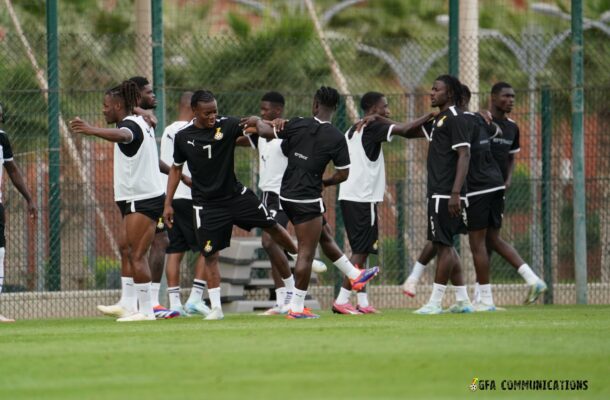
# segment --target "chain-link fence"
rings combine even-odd
[[[101,103],[104,90],[139,72],[140,60],[134,48],[148,45],[150,39],[124,33],[118,34],[60,33],[60,149],[49,149],[47,136],[46,63],[46,35],[33,29],[22,35],[12,29],[0,36],[0,100],[5,105],[6,121],[3,128],[9,135],[17,161],[38,208],[39,218],[29,221],[23,199],[12,184],[4,182],[3,203],[6,209],[7,252],[3,294],[0,298],[1,312],[21,317],[92,315],[95,304],[115,301],[120,283],[120,263],[116,240],[119,214],[112,197],[112,144],[70,134],[65,123],[76,115],[102,127]],[[362,93],[372,90],[385,92],[394,118],[403,122],[431,109],[427,92],[435,77],[447,72],[447,36],[421,36],[416,38],[356,40],[335,32],[322,41],[307,19],[291,17],[271,25],[255,35],[210,37],[196,32],[168,32],[164,37],[165,61],[166,125],[175,120],[177,99],[184,90],[208,88],[217,95],[221,114],[240,116],[258,113],[260,95],[271,89],[286,95],[286,117],[310,115],[312,95],[320,85],[338,86],[337,75],[345,79],[349,96],[344,96],[333,123],[346,131]],[[487,108],[491,85],[498,80],[509,81],[517,91],[516,106],[510,117],[520,126],[522,151],[517,155],[513,183],[508,192],[502,234],[541,277],[552,273],[554,303],[575,303],[573,246],[570,103],[570,37],[564,32],[548,34],[528,30],[512,36],[501,32],[481,31],[478,38],[479,106]],[[426,240],[426,141],[400,139],[384,145],[387,179],[385,200],[380,207],[380,255],[376,259],[384,270],[370,290],[375,302],[387,307],[414,306],[425,301],[425,291],[417,300],[406,300],[397,286],[405,279]],[[589,302],[610,303],[610,216],[607,205],[610,183],[607,135],[610,124],[610,115],[604,103],[610,80],[604,70],[608,63],[610,44],[603,32],[589,28],[585,34],[586,115],[585,120]],[[496,284],[496,299],[499,304],[520,303],[526,289],[518,273],[496,254],[491,260],[492,282]],[[257,181],[257,154],[249,148],[236,149],[236,172],[241,182],[255,189]],[[59,226],[49,222],[49,170],[60,167],[61,214]],[[338,241],[350,254],[333,187],[324,192],[328,218]],[[317,277],[322,304],[328,304],[333,288],[340,280],[335,272]],[[462,240],[461,251],[469,285],[475,282],[467,241]],[[182,270],[182,287],[190,287],[193,256]],[[60,166],[49,165],[49,152],[60,150]],[[50,250],[60,248],[61,264],[51,265]],[[432,281],[433,267],[422,278],[422,288]],[[474,40],[462,38],[465,49]],[[235,236],[249,235],[236,229]],[[329,51],[337,62],[329,60]],[[550,132],[544,140],[541,132]],[[551,270],[543,270],[547,261]]]

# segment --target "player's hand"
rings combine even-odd
[[[74,119],[69,122],[70,128],[70,130],[74,133],[82,134],[86,135],[90,134],[90,131],[92,127],[85,121],[81,120],[80,117],[75,117]]]
[[[192,187],[192,179],[186,175],[182,174],[181,176],[181,180],[186,186],[191,187]]]
[[[271,121],[271,125],[274,127],[277,132],[283,131],[285,127],[287,120],[280,118],[278,118]]]
[[[133,112],[137,115],[141,116],[150,127],[155,128],[158,122],[157,118],[151,110],[146,110],[139,107],[135,107]]]
[[[172,206],[167,204],[164,208],[163,215],[163,219],[166,226],[171,229],[173,226],[173,222],[174,210]]]
[[[375,121],[380,116],[377,114],[373,114],[364,117],[357,122],[355,128],[357,133],[363,129],[369,124]]]
[[[512,183],[512,177],[509,177],[505,182],[505,191],[507,191],[511,185]]]
[[[458,193],[452,193],[448,203],[448,209],[450,217],[455,218],[460,216],[461,210],[461,203],[460,194]]]
[[[250,128],[256,128],[258,121],[262,119],[261,118],[257,116],[252,116],[248,117],[244,117],[240,119],[240,123],[239,124],[242,128],[243,129],[247,131],[249,127]]]
[[[27,202],[27,208],[28,214],[31,219],[36,219],[37,217],[37,208],[34,202],[30,200],[30,201]]]
[[[479,110],[478,113],[485,121],[488,125],[492,123],[493,118],[490,111],[485,109],[481,109],[483,110]]]

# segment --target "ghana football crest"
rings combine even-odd
[[[439,127],[440,127],[444,124],[444,120],[445,120],[447,116],[444,116],[438,121],[436,126]]]
[[[211,244],[211,240],[208,240],[205,245],[204,247],[204,251],[208,253],[210,253],[212,250],[213,249]]]
[[[374,250],[378,250],[378,240],[376,240],[373,245],[374,246],[372,246]]]
[[[223,137],[223,133],[221,131],[221,127],[217,127],[214,135],[214,139],[217,140],[221,140]]]

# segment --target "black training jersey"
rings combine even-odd
[[[312,201],[321,199],[323,173],[328,163],[332,160],[336,169],[342,169],[349,168],[350,160],[346,141],[342,133],[329,122],[323,122],[315,118],[304,118],[296,117],[286,123],[284,130],[278,133],[278,138],[283,139],[282,146],[282,151],[288,158],[288,164],[283,176],[280,192],[280,197],[285,200],[294,201]]]
[[[433,126],[430,132],[429,137],[430,145],[429,145],[427,161],[428,181],[428,196],[439,195],[448,196],[451,194],[456,174],[458,157],[457,148],[465,146],[470,146],[472,141],[471,136],[472,129],[468,120],[462,116],[462,112],[453,105],[446,110],[440,113],[435,117]],[[466,194],[466,185],[462,185],[461,192],[462,196]]]
[[[520,151],[520,145],[519,141],[520,133],[517,124],[512,120],[508,118],[504,119],[499,119],[493,118],[493,120],[499,127],[501,131],[491,139],[491,151],[500,168],[504,181],[508,178],[509,156]]]
[[[470,161],[467,179],[467,196],[474,196],[499,190],[504,189],[504,180],[499,167],[494,159],[490,149],[490,138],[496,133],[497,127],[495,124],[487,124],[480,115],[466,112],[463,115],[470,123],[472,127],[472,140],[470,150]]]
[[[362,133],[362,146],[367,157],[371,161],[375,161],[378,159],[381,152],[381,146],[383,142],[391,142],[392,138],[390,129],[393,125],[375,121],[365,126],[365,127]],[[355,132],[355,126],[351,126],[347,136],[351,139]]]
[[[181,130],[175,136],[173,157],[175,165],[181,165],[186,162],[192,175],[192,195],[195,205],[201,205],[204,201],[229,199],[243,190],[243,186],[237,179],[234,172],[234,154],[236,138],[242,134],[242,130],[239,124],[239,119],[231,117],[219,117],[213,128],[199,128],[192,124]]]
[[[9,161],[13,161],[13,153],[11,145],[9,139],[7,135],[4,131],[0,130],[0,183],[2,182],[2,178],[4,167],[3,169],[1,164]],[[0,204],[2,201],[2,193],[0,189]]]

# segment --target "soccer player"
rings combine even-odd
[[[156,225],[163,209],[164,192],[158,170],[159,162],[155,137],[150,127],[142,117],[134,115],[134,108],[139,104],[140,92],[136,83],[128,80],[123,82],[118,86],[106,92],[103,103],[103,113],[107,123],[115,123],[117,128],[100,128],[92,126],[77,117],[69,123],[74,133],[96,136],[108,141],[115,143],[114,156],[114,197],[123,217],[119,236],[120,244],[126,251],[128,258],[128,268],[123,271],[123,277],[133,277],[133,286],[124,292],[120,303],[114,306],[113,313],[123,316],[116,321],[122,322],[155,320],[151,297],[151,274],[147,259],[147,255],[154,237]]]
[[[288,224],[288,217],[280,205],[279,195],[282,178],[288,162],[287,157],[283,154],[281,149],[282,141],[262,138],[257,135],[249,135],[238,138],[238,144],[250,145],[258,149],[259,157],[259,180],[258,185],[262,192],[262,202],[275,220],[285,228]],[[276,304],[260,315],[271,315],[286,314],[293,294],[295,281],[289,266],[287,256],[283,250],[275,243],[267,232],[262,232],[262,245],[269,257],[271,264],[271,272],[275,287],[276,299]],[[284,110],[285,100],[282,94],[278,92],[272,91],[264,94],[260,101],[260,115],[262,119],[270,121],[281,118]]]
[[[204,257],[208,276],[208,292],[211,304],[211,312],[205,319],[215,320],[224,318],[221,307],[220,274],[218,265],[219,251],[229,246],[233,225],[249,230],[255,227],[261,228],[271,235],[274,241],[287,250],[294,253],[297,249],[286,230],[274,220],[265,207],[251,190],[243,186],[237,179],[234,172],[234,152],[237,138],[243,134],[239,119],[229,117],[220,117],[215,97],[210,91],[200,90],[194,93],[191,100],[191,106],[195,117],[193,123],[177,133],[174,142],[174,161],[168,177],[167,196],[163,213],[166,224],[172,229],[175,214],[172,203],[184,163],[186,162],[192,175],[192,190],[194,217],[196,224],[199,248]]]
[[[152,279],[151,292],[153,307],[157,319],[167,319],[176,317],[180,315],[177,311],[168,310],[159,303],[159,293],[165,262],[165,255],[169,242],[167,231],[163,223],[162,218],[160,218],[157,224],[154,238],[148,258]],[[156,123],[153,112],[157,105],[157,101],[151,84],[146,77],[139,76],[135,76],[128,79],[137,84],[140,91],[140,101],[138,105],[137,113],[141,113],[143,117],[149,116],[154,119],[154,123],[147,121],[153,130],[153,136]],[[166,175],[169,171],[169,166],[161,159],[159,166],[162,182],[166,181]]]
[[[22,175],[16,163],[13,158],[12,148],[7,134],[2,130],[0,125],[0,161],[6,170],[11,181],[27,202],[27,208],[30,218],[34,219],[37,215],[37,208],[33,201],[30,193],[25,183]],[[0,293],[2,292],[4,279],[4,264],[6,240],[5,235],[5,211],[2,202],[2,193],[0,190]],[[5,110],[0,102],[0,124],[5,124]],[[14,322],[14,319],[8,318],[0,314],[0,323],[5,322]],[[3,169],[0,168],[0,182],[2,182],[2,175]]]
[[[519,129],[516,123],[506,116],[513,110],[515,95],[514,89],[507,82],[499,82],[493,85],[491,92],[491,110],[493,121],[500,127],[502,134],[494,136],[491,140],[491,151],[500,168],[506,189],[510,188],[514,167],[514,155],[520,151],[519,138]],[[500,237],[500,233],[504,204],[504,192],[498,200],[493,226],[489,227],[486,238],[488,250],[497,252],[516,269],[530,287],[529,292],[524,303],[529,304],[535,302],[540,295],[548,289],[545,282],[539,278],[525,262],[514,248]]]
[[[351,162],[349,178],[340,184],[339,193],[339,200],[352,253],[350,261],[361,268],[365,266],[369,254],[378,254],[378,230],[377,203],[382,202],[385,190],[385,170],[382,143],[391,142],[394,136],[415,137],[424,137],[419,127],[431,117],[432,113],[418,119],[409,124],[399,124],[389,120],[390,111],[386,97],[380,92],[368,92],[362,96],[360,105],[366,117],[373,116],[381,117],[359,129],[358,124],[351,127],[345,134]],[[376,313],[377,311],[369,302],[365,289],[357,293],[358,306],[354,309],[349,300],[352,292],[349,280],[345,278],[341,289],[332,307],[333,312],[340,314],[363,314]]]
[[[174,225],[168,230],[169,244],[166,250],[167,256],[167,262],[166,271],[168,286],[167,290],[170,304],[170,310],[184,315],[199,314],[207,316],[210,310],[202,299],[204,289],[206,285],[204,267],[204,260],[199,251],[193,219],[193,205],[191,189],[187,184],[192,184],[190,171],[186,165],[182,171],[183,177],[176,190],[172,204],[174,211]],[[176,121],[166,127],[161,138],[160,155],[161,161],[169,165],[173,163],[174,140],[177,132],[192,123],[194,115],[190,104],[193,92],[183,92],[179,99],[178,106],[178,116]],[[199,253],[199,257],[196,263],[193,285],[189,298],[183,307],[180,297],[179,275],[180,265],[185,253],[188,250]],[[162,180],[165,188],[167,185],[167,177],[162,173]]]
[[[322,246],[322,250],[345,275],[351,280],[352,288],[358,291],[378,273],[379,268],[375,267],[362,271],[358,270],[340,250],[329,233],[323,226],[326,222],[323,216],[325,210],[321,193],[324,187],[338,184],[348,179],[350,160],[345,138],[330,122],[339,101],[339,94],[334,88],[323,86],[316,91],[313,101],[311,118],[294,118],[287,122],[281,119],[275,120],[269,125],[257,117],[251,117],[243,124],[247,127],[255,127],[261,137],[283,139],[282,150],[288,158],[288,165],[284,174],[280,191],[281,205],[295,228],[299,247],[295,269],[296,283],[287,319],[307,319],[320,317],[303,306],[307,293],[315,251],[318,243]],[[323,179],[324,170],[332,159],[336,172],[329,178]]]
[[[460,261],[453,246],[454,235],[465,232],[465,212],[463,204],[466,199],[466,188],[465,184],[470,158],[471,128],[457,106],[462,103],[463,93],[462,86],[458,79],[449,75],[442,75],[435,80],[431,90],[431,106],[438,107],[439,112],[435,119],[428,139],[430,143],[427,158],[428,182],[428,240],[432,241],[437,255],[437,267],[431,296],[427,304],[414,312],[418,314],[438,314],[442,312],[441,304],[450,276],[455,287],[458,307],[452,311],[467,312],[473,311],[462,277]]]
[[[504,187],[504,181],[499,167],[491,154],[490,145],[490,138],[496,134],[497,125],[487,123],[480,114],[475,114],[468,111],[468,103],[470,99],[470,90],[464,85],[464,103],[462,107],[464,111],[464,118],[468,118],[473,129],[472,135],[470,164],[467,177],[467,195],[468,204],[466,209],[468,225],[467,226],[471,251],[481,298],[474,306],[475,311],[495,311],[490,281],[489,257],[486,246],[486,236],[489,228],[497,225],[502,216],[502,210],[499,206],[503,205]]]

